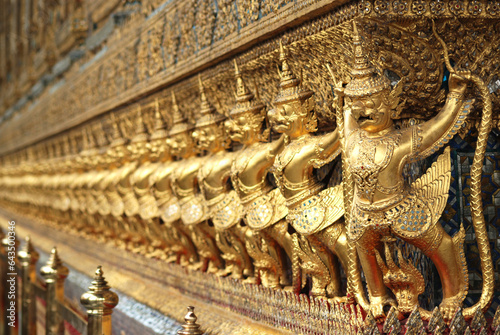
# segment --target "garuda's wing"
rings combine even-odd
[[[421,177],[414,181],[411,187],[417,195],[417,197],[424,201],[430,208],[432,215],[432,222],[436,222],[439,218],[445,207],[447,202],[449,192],[451,175],[451,169],[450,148],[446,147],[444,151],[425,173]]]

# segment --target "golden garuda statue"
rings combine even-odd
[[[354,24],[352,79],[344,89],[341,82],[335,83],[337,111],[343,110],[343,123],[344,151],[349,173],[344,173],[344,183],[354,185],[348,225],[349,242],[355,244],[366,279],[370,301],[369,309],[375,318],[382,321],[385,317],[384,308],[388,305],[398,306],[400,312],[409,313],[418,302],[418,295],[424,292],[420,272],[403,274],[394,265],[390,251],[382,253],[383,243],[390,243],[392,239],[398,238],[417,247],[435,263],[444,290],[440,310],[445,320],[450,320],[461,305],[468,291],[468,275],[463,247],[464,229],[451,238],[438,222],[446,204],[450,185],[450,160],[449,147],[445,149],[426,173],[409,185],[404,181],[403,170],[405,164],[419,160],[439,151],[456,133],[472,108],[473,101],[463,98],[472,75],[467,72],[455,73],[450,65],[449,91],[445,104],[436,116],[425,122],[400,129],[396,128],[393,121],[399,114],[403,106],[400,102],[401,84],[392,89],[389,80],[373,67],[364,51],[361,38]],[[480,308],[486,308],[491,300],[491,284],[486,277]],[[476,234],[484,233],[484,223],[479,216],[473,221]],[[486,250],[483,262],[488,263],[489,246],[481,240],[478,247]],[[397,301],[392,298],[387,287],[392,289]],[[423,318],[431,316],[429,312],[423,311]],[[470,315],[472,309],[466,309],[464,315]]]
[[[162,224],[158,238],[161,243],[156,250],[151,256],[162,258],[169,262],[189,262],[184,256],[193,253],[192,249],[192,244],[187,236],[182,234],[176,227],[180,218],[180,207],[177,198],[174,196],[171,182],[173,173],[179,164],[174,158],[179,159],[183,157],[185,153],[189,153],[192,151],[186,149],[190,144],[190,135],[188,131],[190,128],[186,120],[180,112],[176,100],[174,92],[172,90],[172,123],[171,128],[167,131],[165,122],[159,112],[159,107],[155,106],[156,121],[155,132],[151,138],[151,150],[153,154],[158,155],[158,164],[154,170],[148,175],[148,183],[150,187],[151,196],[154,197],[156,213],[151,213],[153,220],[161,220]]]
[[[159,214],[163,222],[162,235],[169,261],[175,261],[180,264],[187,265],[198,261],[198,255],[191,239],[189,230],[185,227],[181,219],[181,210],[184,205],[184,219],[186,220],[191,216],[185,206],[195,195],[195,179],[200,160],[196,155],[192,137],[192,126],[181,112],[177,104],[174,93],[172,93],[172,123],[166,142],[173,160],[166,160],[151,176],[151,182],[159,210]],[[194,213],[198,213],[194,208]]]
[[[130,158],[135,164],[129,175],[123,176],[124,177],[118,185],[121,185],[118,189],[121,194],[124,205],[124,213],[126,217],[126,221],[128,225],[133,232],[133,237],[135,241],[135,251],[141,253],[147,253],[147,248],[152,242],[148,233],[149,228],[141,219],[139,215],[140,207],[139,201],[140,195],[138,196],[135,191],[135,187],[138,177],[145,167],[147,168],[149,164],[149,134],[145,124],[142,108],[138,105],[137,113],[137,117],[135,121],[135,133],[127,147]]]
[[[236,89],[236,104],[229,114],[230,118],[225,123],[226,132],[232,141],[244,144],[234,157],[231,167],[231,178],[232,184],[244,209],[240,215],[248,227],[245,238],[245,246],[248,253],[252,257],[256,279],[266,287],[274,287],[287,286],[291,283],[287,275],[287,267],[286,255],[292,260],[292,247],[291,238],[288,232],[288,223],[284,219],[288,211],[286,206],[285,199],[278,188],[273,188],[268,179],[268,174],[276,156],[284,148],[284,134],[278,140],[268,143],[264,143],[269,135],[269,129],[263,132],[263,124],[266,117],[265,105],[251,92],[245,84],[235,61]],[[231,206],[231,210],[239,209],[235,206]]]
[[[118,245],[122,247],[127,247],[133,236],[128,226],[123,224],[124,204],[122,197],[118,190],[118,184],[126,180],[135,167],[135,164],[131,164],[128,148],[128,140],[123,134],[121,127],[121,123],[114,114],[111,114],[112,132],[106,154],[108,167],[107,166],[108,173],[99,184],[100,187],[105,196],[110,207],[110,212],[106,219],[112,227],[117,238]],[[101,211],[105,210],[101,207]]]
[[[342,295],[341,291],[340,270],[334,257],[337,257],[346,269],[348,258],[344,222],[340,220],[344,213],[342,190],[341,184],[327,189],[314,173],[314,169],[329,163],[340,153],[340,143],[338,130],[319,136],[311,136],[317,129],[317,117],[314,108],[313,92],[302,87],[302,81],[294,75],[289,65],[283,46],[280,43],[280,59],[281,65],[279,94],[274,101],[275,108],[267,113],[274,131],[285,135],[286,147],[276,157],[273,167],[273,172],[280,190],[285,198],[288,209],[287,220],[298,233],[293,236],[294,244],[294,278],[299,286],[306,284],[304,279],[300,285],[300,270],[312,276],[312,285],[311,294],[318,296],[337,297]]]
[[[207,153],[206,159],[198,172],[198,179],[201,193],[210,212],[210,217],[215,229],[209,229],[208,223],[204,223],[205,231],[210,233],[210,236],[214,236],[217,247],[225,263],[225,269],[218,274],[223,275],[230,274],[233,278],[253,277],[253,265],[245,247],[245,234],[247,227],[243,227],[238,224],[242,217],[242,208],[239,197],[235,191],[230,189],[230,184],[229,180],[233,158],[236,153],[225,150],[231,143],[224,128],[225,116],[218,113],[208,100],[203,85],[199,77],[201,100],[201,109],[199,118],[197,119],[193,136],[199,149]]]
[[[160,108],[158,98],[154,102],[154,127],[151,136],[142,136],[141,140],[137,141],[132,144],[133,150],[139,158],[139,166],[131,176],[131,182],[138,204],[138,210],[134,218],[141,223],[145,235],[150,243],[148,255],[151,257],[155,256],[162,255],[165,244],[162,238],[162,231],[159,219],[159,210],[157,205],[157,201],[152,192],[152,183],[151,176],[165,161],[170,160],[169,152],[165,140],[167,136],[167,126],[160,112]],[[138,120],[144,128],[143,119]]]

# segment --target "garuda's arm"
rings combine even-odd
[[[441,111],[432,119],[420,125],[416,125],[411,128],[411,154],[412,161],[424,158],[435,152],[449,141],[458,131],[465,120],[473,105],[473,100],[469,100],[465,101],[463,96],[467,86],[467,78],[451,73],[449,86],[450,90],[447,97],[446,102]]]
[[[285,139],[286,135],[282,134],[279,139],[268,144],[267,156],[274,159],[274,157],[282,151],[285,145]]]
[[[313,159],[311,159],[310,164],[315,168],[319,168],[324,165],[329,163],[339,155],[341,147],[340,146],[340,135],[338,129],[335,130],[322,136],[318,136],[315,140],[314,148],[315,154]]]

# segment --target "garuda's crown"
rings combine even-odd
[[[248,89],[243,80],[242,76],[235,59],[234,63],[235,69],[235,75],[237,80],[236,105],[230,112],[230,116],[234,117],[240,114],[248,112],[257,113],[261,112],[265,107],[263,103],[258,100],[260,99],[254,99],[254,94]]]
[[[303,101],[307,99],[313,95],[312,91],[308,89],[304,89],[301,84],[302,84],[301,80],[296,78],[291,69],[288,63],[288,60],[283,46],[280,40],[280,57],[279,59],[282,65],[282,70],[277,72],[280,77],[280,81],[279,92],[273,103],[282,104],[289,101],[299,100]]]
[[[111,119],[113,128],[113,132],[112,133],[110,147],[113,148],[126,145],[128,141],[127,140],[123,135],[121,131],[120,127],[118,123],[119,122],[116,117],[114,113],[111,114]]]
[[[149,137],[147,129],[144,123],[142,111],[142,109],[140,105],[138,106],[137,115],[137,121],[135,134],[131,141],[131,143],[145,142],[149,140]]]
[[[151,140],[163,139],[167,137],[168,135],[167,129],[167,125],[160,111],[160,108],[158,99],[156,99],[155,102],[155,120],[154,131],[151,136]]]
[[[199,114],[200,115],[196,122],[195,127],[197,128],[214,124],[218,123],[224,120],[225,116],[221,114],[217,113],[216,109],[211,105],[206,96],[205,89],[201,80],[201,76],[198,76],[200,89],[201,99],[201,108]]]
[[[172,127],[169,132],[168,134],[170,137],[177,134],[188,131],[192,129],[193,129],[193,125],[189,123],[188,122],[187,118],[180,112],[176,99],[174,92],[172,91]]]
[[[390,87],[390,81],[384,76],[379,73],[370,63],[367,56],[364,51],[361,38],[360,39],[355,21],[353,24],[353,44],[354,62],[352,71],[351,71],[353,78],[345,88],[345,94],[350,97],[360,97],[377,93],[385,89]]]

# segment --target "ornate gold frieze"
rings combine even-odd
[[[53,94],[42,99],[37,106],[26,111],[26,115],[2,131],[5,137],[2,148],[13,150],[13,143],[19,144],[42,138],[48,128],[51,134],[103,112],[130,99],[135,94],[144,94],[146,90],[166,81],[171,81],[188,67],[175,63],[175,73],[168,69],[177,52],[177,62],[184,63],[186,48],[195,50],[196,46],[181,45],[171,47],[171,43],[166,38],[166,32],[172,29],[169,14],[173,18],[181,16],[187,18],[180,11],[168,12],[165,20],[155,16],[138,38],[129,39],[124,48],[118,48],[89,68],[84,76],[78,75],[76,82],[61,88]],[[412,106],[418,115],[429,118],[430,107],[438,105],[443,99],[440,81],[444,73],[441,49],[433,47],[435,40],[431,32],[430,21],[415,15],[414,20],[401,22],[395,19],[393,24],[383,25],[379,18],[364,21],[363,28],[367,38],[367,48],[386,70],[405,80],[404,89],[407,106]],[[326,113],[330,108],[327,102],[332,97],[321,64],[333,60],[343,66],[334,67],[340,69],[348,65],[349,50],[343,38],[351,29],[340,21],[360,14],[356,5],[351,4],[285,33],[281,38],[285,44],[295,41],[291,46],[291,53],[298,53],[294,60],[297,66],[312,70],[304,73],[305,79],[317,93],[317,104]],[[488,25],[477,21],[443,21],[438,24],[438,30],[449,43],[451,58],[457,64],[457,68],[471,68],[474,72],[481,62],[481,72],[485,82],[494,89],[497,81],[495,47],[498,25]],[[276,86],[271,84],[273,79],[268,69],[274,67],[272,59],[277,46],[277,40],[271,40],[239,56],[239,63],[248,64],[248,71],[268,76],[262,82],[264,94],[268,93],[265,100],[271,99]],[[225,76],[230,77],[230,61],[224,61],[214,68],[205,71],[204,78],[208,78],[214,87],[220,86]],[[48,124],[31,124],[29,115],[38,115],[50,110],[53,117],[47,119]],[[25,136],[19,141],[10,141],[14,136],[8,132],[13,127],[34,135]],[[459,31],[460,43],[452,43],[446,32]],[[225,89],[218,99],[223,102],[230,92]],[[163,52],[153,45],[159,40],[163,41]],[[225,39],[214,43],[227,46],[219,48],[229,50]],[[498,106],[498,94],[493,94],[494,106]],[[194,90],[195,84],[191,79],[185,83]],[[349,78],[348,72],[338,73],[341,78]],[[199,57],[205,57],[206,50],[199,50]],[[63,104],[53,104],[62,99],[70,100]],[[64,124],[58,121],[63,114],[65,118]],[[317,33],[316,26],[325,27]],[[162,54],[166,65],[158,58]],[[63,111],[56,107],[69,106]],[[492,61],[482,62],[484,56]],[[100,89],[102,82],[106,83],[104,89]],[[228,105],[220,106],[227,111]],[[195,41],[194,34],[189,40]],[[173,55],[164,50],[174,51]],[[371,11],[369,17],[376,16]],[[154,37],[161,33],[164,37]],[[328,53],[330,59],[323,58]],[[71,87],[70,93],[64,92]],[[186,35],[193,32],[186,30]],[[136,82],[142,78],[144,82]],[[488,36],[494,36],[491,41]]]

